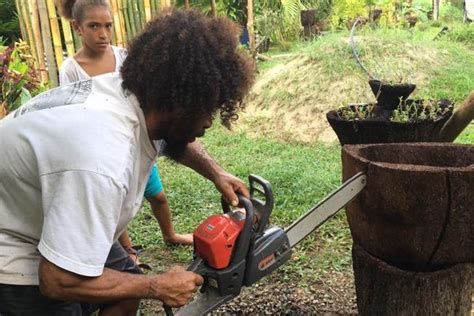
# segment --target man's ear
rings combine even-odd
[[[78,22],[74,19],[72,19],[71,22],[72,27],[75,32],[79,35],[83,35],[81,33],[81,30]]]

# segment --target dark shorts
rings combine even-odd
[[[75,316],[88,315],[101,307],[88,304],[72,303],[52,300],[42,295],[39,290],[38,286],[9,285],[5,284],[0,284],[0,316],[8,316],[12,315],[31,316],[36,315],[40,316],[45,315],[60,316],[67,315]],[[120,271],[137,274],[142,273],[133,260],[131,260],[128,254],[117,241],[112,246],[106,262],[105,267]]]

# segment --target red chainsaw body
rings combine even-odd
[[[201,258],[211,267],[215,269],[223,269],[227,267],[232,259],[232,255],[236,241],[240,233],[244,226],[245,220],[236,218],[227,214],[216,215],[212,215],[199,225],[194,232],[194,246],[197,257]]]

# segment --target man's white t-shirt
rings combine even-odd
[[[59,74],[59,81],[61,86],[82,80],[86,80],[91,78],[75,59],[72,56],[63,61]],[[114,46],[111,46],[114,54],[115,60],[115,72],[119,72],[122,65],[127,56],[127,52],[126,49]]]
[[[118,73],[99,76],[51,90],[36,97],[19,109],[0,121],[0,146],[2,150],[0,167],[0,284],[37,285],[40,254],[59,267],[77,274],[91,277],[101,275],[110,247],[118,238],[139,209],[148,177],[157,153],[148,136],[143,113],[134,95],[124,92],[121,86],[122,81]]]

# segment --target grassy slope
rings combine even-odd
[[[333,109],[355,102],[372,102],[374,97],[367,83],[368,76],[358,66],[353,58],[349,40],[349,32],[344,32],[327,35],[313,42],[301,43],[285,58],[276,58],[261,70],[259,79],[249,98],[248,109],[238,127],[245,132],[258,135],[266,135],[287,141],[309,143],[336,139],[324,117],[328,109]],[[377,30],[365,29],[357,30],[356,45],[363,63],[375,77],[395,81],[409,81],[418,85],[412,97],[417,98],[449,99],[455,102],[461,102],[474,87],[474,50],[464,44],[448,42],[444,39],[432,41],[440,28],[429,28],[424,32],[405,30],[381,29]]]
[[[230,172],[244,179],[250,172],[260,175],[272,182],[275,199],[275,206],[272,218],[274,223],[285,226],[297,218],[340,183],[340,147],[335,144],[326,145],[319,143],[302,144],[289,138],[283,143],[276,133],[273,138],[262,137],[269,134],[261,131],[262,124],[257,117],[249,127],[258,133],[249,138],[245,128],[230,132],[218,127],[213,128],[203,140],[209,152]],[[302,66],[285,73],[280,73],[261,88],[266,101],[276,98],[283,109],[297,108],[306,97],[327,100],[333,98],[359,100],[367,93],[363,77],[351,57],[346,41],[346,34],[334,34],[312,43],[301,44],[295,49],[307,56]],[[445,97],[459,102],[474,86],[474,54],[462,45],[428,41],[421,35],[385,33],[363,33],[364,42],[370,43],[369,38],[378,39],[372,43],[371,53],[366,49],[361,57],[365,60],[374,55],[403,60],[409,59],[416,72],[416,77],[422,82],[417,90],[417,97]],[[351,240],[345,217],[341,211],[337,217],[321,227],[314,236],[306,240],[296,251],[291,262],[279,272],[280,277],[287,280],[316,279],[329,269],[348,271],[352,268],[350,252]],[[219,196],[211,184],[190,170],[160,158],[159,168],[173,212],[175,227],[178,232],[191,232],[198,223],[209,215],[220,211]],[[135,244],[141,244],[148,248],[150,256],[143,259],[158,271],[173,262],[185,263],[191,261],[191,249],[184,247],[167,247],[163,245],[160,231],[145,202],[142,211],[131,225],[131,234]],[[474,127],[472,123],[456,142],[474,144]],[[277,67],[286,66],[288,61],[278,59],[264,66],[262,72],[268,72]],[[302,85],[295,97],[283,97],[286,90],[275,96],[276,89],[295,89],[298,85]],[[337,94],[327,86],[330,80],[338,81],[341,88]],[[303,80],[299,77],[312,72],[308,70],[317,71],[317,80]],[[353,76],[353,84],[345,87],[343,78]],[[393,46],[401,36],[403,41],[402,47]],[[263,96],[253,96],[252,100],[256,105]],[[325,102],[327,107],[337,106],[338,102]],[[406,58],[404,51],[413,54]]]

